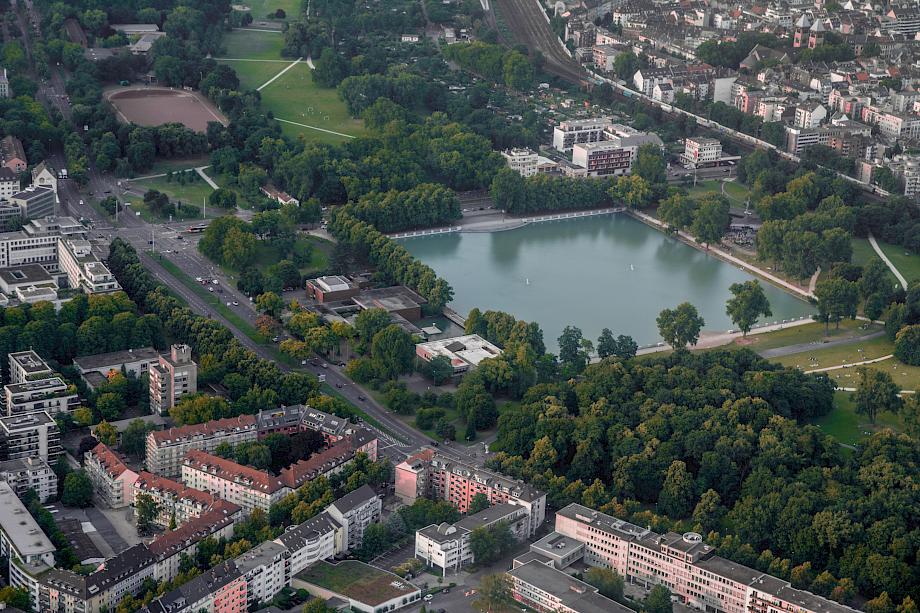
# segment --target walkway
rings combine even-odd
[[[884,331],[880,331],[856,337],[831,340],[827,342],[817,342],[801,343],[765,350],[759,353],[762,357],[770,359],[820,349],[837,346],[860,343],[880,337],[884,335]]]
[[[878,358],[851,363],[809,370],[805,371],[805,374],[819,373],[848,368],[871,364],[887,360],[893,358],[893,354],[889,354]]]
[[[738,339],[743,338],[742,331],[732,331],[734,332],[703,333],[695,346],[691,347],[692,350],[707,349],[727,345]],[[759,326],[750,330],[748,336],[814,323],[812,318],[803,317],[802,319],[785,321],[779,323]],[[637,355],[642,355],[673,350],[669,345],[662,343],[658,345],[641,348],[637,351]]]
[[[123,179],[123,181],[138,181],[157,178],[161,178],[167,176],[168,173],[158,173],[139,177],[135,177]],[[172,171],[174,175],[178,173],[185,172],[191,172],[197,170],[197,168],[184,168]],[[210,167],[208,165],[200,167],[202,170]]]
[[[706,250],[714,255],[738,266],[744,270],[752,272],[803,298],[812,298],[813,294],[809,291],[803,289],[762,269],[752,265],[745,261],[717,247],[711,246]],[[647,214],[630,209],[629,213],[641,220],[663,230],[667,229],[666,224]],[[694,237],[685,232],[681,231],[677,235],[692,246],[702,249],[701,245],[696,241]]]
[[[809,288],[808,290],[809,294],[814,295],[814,293],[818,279],[821,273],[821,268],[820,265],[812,276],[809,283]]]
[[[288,63],[290,60],[282,59],[266,59],[244,58],[233,58],[222,57],[218,58],[212,58],[216,61],[231,61],[252,62],[275,63]]]
[[[280,72],[257,88],[256,91],[260,91],[272,83],[303,60],[302,56],[296,60],[290,63],[287,67],[280,71]]]
[[[874,236],[870,233],[868,236],[869,243],[877,254],[888,267],[895,276],[904,289],[906,290],[908,286],[907,280],[894,265],[880,248]]]
[[[215,190],[219,189],[219,185],[210,178],[203,170],[208,166],[203,166],[195,168],[196,173],[213,189]]]
[[[310,125],[292,121],[283,119],[276,117],[275,119],[281,122],[290,124],[315,130],[339,136],[351,139],[355,138],[354,136],[330,130]]]

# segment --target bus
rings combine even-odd
[[[191,226],[187,229],[187,233],[191,234],[195,234],[202,233],[208,228],[208,224],[199,224],[201,225]]]

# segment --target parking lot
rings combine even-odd
[[[389,571],[393,568],[414,557],[414,542],[410,542],[404,546],[392,551],[383,554],[371,561],[371,565],[375,566],[383,570]]]
[[[136,530],[128,519],[128,514],[132,513],[131,507],[115,510],[90,507],[83,509],[65,507],[59,503],[54,503],[44,506],[57,519],[75,519],[83,524],[84,531],[104,555],[109,556],[119,553],[142,540],[137,536]]]

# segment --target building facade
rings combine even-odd
[[[19,459],[0,461],[0,479],[9,484],[17,495],[21,497],[30,489],[36,492],[40,501],[44,503],[57,496],[58,479],[56,473],[47,462],[38,457],[28,457]]]
[[[165,528],[173,524],[180,526],[193,519],[201,517],[204,513],[214,507],[218,499],[211,494],[187,486],[181,483],[145,471],[141,471],[134,482],[132,504],[136,501],[138,495],[143,494],[150,496],[157,505],[158,513],[153,522]]]
[[[205,423],[177,427],[148,433],[146,444],[146,467],[151,473],[168,477],[177,477],[181,475],[182,463],[187,452],[191,450],[212,451],[220,444],[224,442],[232,446],[257,440],[258,435],[255,415],[243,415],[238,417],[213,420]]]
[[[134,484],[138,477],[137,473],[129,469],[118,455],[103,443],[99,443],[96,447],[84,454],[84,468],[92,483],[95,497],[99,502],[109,508],[121,508],[134,503]]]
[[[121,287],[113,274],[92,252],[92,244],[87,240],[71,238],[60,238],[58,252],[60,269],[66,274],[70,288],[80,290],[88,294],[106,293],[120,291]]]
[[[340,498],[327,508],[326,512],[341,525],[345,527],[346,535],[347,550],[352,551],[359,549],[363,542],[364,533],[368,526],[380,521],[382,509],[382,501],[375,491],[369,485],[365,485]]]
[[[345,528],[330,516],[326,511],[292,528],[287,530],[273,541],[285,547],[290,552],[290,571],[292,577],[309,566],[319,561],[332,558],[336,555],[346,551],[346,537]]]
[[[280,479],[262,471],[198,450],[189,450],[182,464],[182,482],[194,489],[214,494],[222,499],[242,507],[244,514],[248,514],[256,508],[268,512],[270,507],[292,491]]]
[[[687,137],[685,141],[685,151],[681,157],[681,161],[686,164],[696,166],[704,165],[718,162],[722,156],[722,143],[717,139],[705,137]]]
[[[60,432],[56,422],[47,411],[7,417],[0,417],[0,460],[12,460],[36,457],[53,465],[62,451]]]
[[[188,345],[180,344],[171,345],[169,356],[160,356],[158,363],[149,368],[150,400],[150,409],[152,413],[161,413],[173,407],[183,395],[197,393],[197,366],[191,358],[191,349]]]
[[[508,166],[523,177],[528,177],[537,174],[538,168],[539,156],[534,152],[525,148],[513,148],[515,149],[505,150],[501,152]]]
[[[570,152],[576,144],[598,142],[604,139],[603,133],[610,124],[609,118],[593,118],[595,119],[569,120],[560,122],[553,130],[553,147],[557,150],[563,152]]]
[[[10,383],[24,383],[28,381],[49,378],[55,373],[42,358],[35,352],[31,350],[16,352],[8,354]]]

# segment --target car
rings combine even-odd
[[[327,369],[328,369],[328,364],[326,363],[322,363],[321,366],[322,368]]]
[[[239,303],[236,301],[232,301],[232,305],[235,306],[239,306]]]
[[[231,305],[231,302],[227,302],[226,305],[228,307],[232,306]]]
[[[423,600],[427,602],[429,602],[433,600],[433,596],[430,594],[428,594],[424,596]]]
[[[213,293],[214,291],[214,289],[209,287],[208,290],[208,291]]]
[[[358,398],[359,401],[366,401],[366,397],[362,395],[359,395]]]
[[[439,443],[436,441],[430,441],[430,445],[435,447],[439,446]]]
[[[307,360],[302,360],[301,363],[302,366],[305,366],[307,364]]]
[[[212,282],[212,284],[217,285],[219,284],[219,281],[217,279],[213,279]]]
[[[337,383],[335,384],[336,388],[341,389],[343,388],[343,384],[341,383]]]
[[[81,198],[78,203],[80,206],[84,205],[84,202]]]
[[[339,362],[338,365],[340,367],[346,367],[346,363],[344,362]]]
[[[444,588],[442,591],[442,593],[446,593],[445,594],[450,592],[450,588]]]
[[[280,340],[278,336],[276,336],[272,338],[272,341],[276,343]]]

